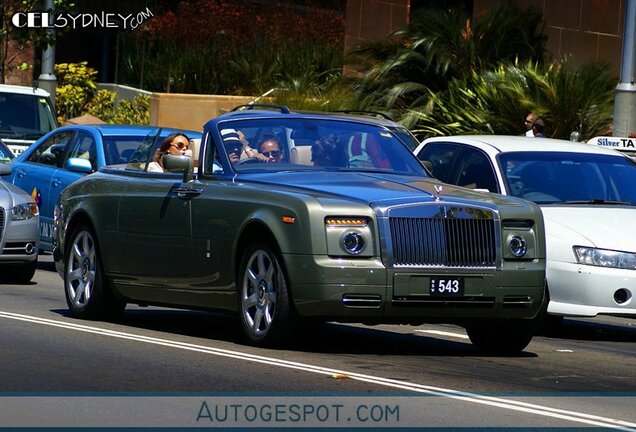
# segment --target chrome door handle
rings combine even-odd
[[[178,186],[180,187],[173,187],[172,190],[173,193],[176,193],[177,197],[181,199],[191,199],[201,194],[203,190],[204,189],[188,187],[184,187]]]

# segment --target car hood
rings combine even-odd
[[[627,251],[636,251],[636,231],[631,223],[636,217],[636,207],[596,206],[569,206],[565,207],[549,206],[542,206],[548,240],[561,242],[571,245],[594,246],[594,247]]]
[[[12,185],[8,184],[4,180],[0,180],[0,207],[7,209],[11,208],[16,204],[14,201],[14,194],[11,189]]]
[[[430,201],[437,194],[436,187],[442,189],[439,193],[441,201],[451,198],[455,201],[476,200],[485,205],[489,203],[491,207],[506,205],[526,207],[528,202],[512,197],[476,191],[442,183],[435,179],[393,174],[354,172],[282,172],[261,174],[248,177],[258,183],[270,183],[275,184],[279,187],[283,185],[292,188],[300,188],[313,193],[318,199],[322,195],[346,197],[350,199],[357,199],[370,205],[387,206],[406,202],[423,201]]]
[[[6,182],[4,176],[0,183],[0,206],[7,208],[10,208],[16,205],[25,203],[30,202],[34,202],[30,195],[25,192],[17,187],[11,184]]]
[[[6,187],[6,183],[2,181],[0,181],[0,207],[2,207],[9,208],[13,206],[13,201],[10,193]]]

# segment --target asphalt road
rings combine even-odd
[[[236,426],[407,427],[597,427],[636,431],[636,320],[624,318],[566,319],[560,332],[549,337],[536,336],[526,350],[517,357],[491,357],[480,355],[460,327],[445,325],[369,327],[331,323],[308,332],[285,350],[258,349],[244,344],[234,318],[208,313],[155,308],[129,307],[118,322],[79,321],[68,316],[61,282],[48,256],[41,256],[39,268],[31,285],[0,285],[0,426],[125,426],[232,427]]]

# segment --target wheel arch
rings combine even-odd
[[[105,275],[108,273],[104,271],[107,267],[105,265],[104,260],[107,256],[103,250],[103,244],[101,240],[97,229],[94,222],[88,212],[83,209],[78,209],[70,218],[65,229],[64,248],[61,252],[63,259],[66,259],[66,249],[71,239],[69,236],[73,233],[77,226],[84,225],[90,230],[96,243],[100,253],[99,260]]]
[[[262,242],[269,246],[277,255],[285,277],[287,288],[290,294],[290,304],[294,310],[293,290],[284,256],[282,252],[281,246],[274,233],[263,220],[255,219],[245,225],[237,240],[234,258],[234,268],[235,280],[238,280],[241,262],[242,257],[249,245],[258,242]],[[240,289],[237,285],[236,290]]]
[[[268,225],[263,220],[250,220],[243,228],[237,239],[235,253],[234,262],[235,276],[238,274],[241,258],[248,246],[258,240],[267,243],[278,255],[282,259],[282,251],[276,237]],[[280,264],[284,265],[284,261]]]
[[[92,232],[99,245],[99,240],[96,232],[95,227],[88,213],[83,210],[79,210],[72,215],[67,224],[65,232],[65,250],[68,244],[68,236],[74,231],[76,227],[82,224],[86,225]]]

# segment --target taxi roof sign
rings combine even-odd
[[[595,145],[603,147],[610,148],[621,151],[628,152],[632,152],[636,153],[636,138],[621,137],[603,136],[598,136],[600,137],[595,137],[586,142],[588,144]]]

